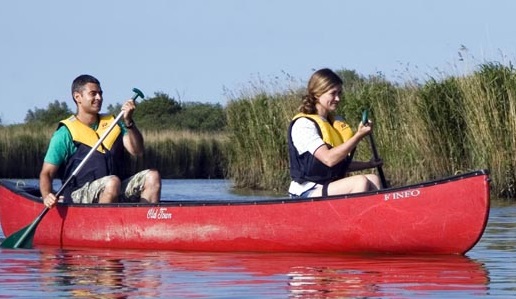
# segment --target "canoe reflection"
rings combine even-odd
[[[340,298],[349,296],[356,297],[373,297],[394,296],[408,293],[440,290],[444,291],[472,291],[475,295],[487,293],[488,275],[483,265],[463,256],[389,256],[385,255],[371,256],[284,254],[223,254],[189,255],[176,254],[172,263],[176,268],[200,271],[212,271],[218,269],[230,269],[252,275],[257,282],[262,281],[266,277],[281,274],[286,275],[289,293],[296,298]]]
[[[291,292],[298,295],[302,294],[312,296],[316,294],[323,295],[327,298],[330,292],[332,297],[349,296],[370,297],[387,297],[398,296],[404,293],[399,291],[423,292],[427,291],[466,290],[475,291],[475,295],[480,291],[486,292],[488,282],[487,273],[481,265],[461,256],[419,257],[363,257],[345,258],[339,264],[312,266],[293,267],[289,275]]]
[[[69,250],[42,248],[42,269],[55,273],[46,277],[45,287],[66,286],[67,295],[82,297],[124,298],[129,297],[159,297],[175,295],[183,297],[198,296],[208,296],[214,292],[220,293],[234,291],[236,286],[247,288],[255,288],[250,295],[260,291],[260,285],[267,284],[276,285],[276,291],[297,298],[334,298],[347,296],[374,297],[397,296],[438,290],[443,291],[460,291],[477,295],[487,293],[488,274],[482,265],[464,256],[363,256],[295,254],[222,253],[176,252],[160,251],[156,252],[90,249]],[[223,286],[233,286],[226,290]]]
[[[126,298],[130,295],[140,298],[157,296],[156,290],[159,286],[161,280],[158,274],[146,271],[154,268],[151,260],[144,260],[140,261],[122,254],[115,254],[98,250],[77,250],[43,249],[41,260],[41,269],[53,274],[45,277],[44,285],[49,293],[56,292],[55,287],[59,286],[59,291],[66,291],[67,297],[90,298]]]

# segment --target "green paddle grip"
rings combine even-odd
[[[368,111],[367,109],[363,111],[362,116],[362,123],[363,125],[367,125],[368,123]]]
[[[135,94],[133,95],[132,99],[135,100],[139,97],[144,98],[144,95],[142,91],[137,88],[133,88],[132,90]]]

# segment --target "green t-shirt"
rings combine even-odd
[[[62,165],[66,161],[76,152],[77,148],[73,141],[73,139],[70,132],[66,126],[62,125],[55,131],[51,138],[44,160],[44,162],[52,164],[58,166]],[[119,124],[121,128],[121,132],[122,136],[125,136],[127,132],[124,122],[120,121]],[[98,128],[98,123],[97,123],[90,127],[95,130]]]

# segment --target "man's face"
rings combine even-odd
[[[103,98],[102,97],[102,90],[100,86],[96,84],[92,83],[87,83],[80,92],[74,92],[74,98],[77,104],[78,108],[85,112],[90,113],[98,113],[101,111]]]

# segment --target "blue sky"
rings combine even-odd
[[[105,96],[104,111],[107,105],[121,102],[131,96],[133,87],[140,88],[148,97],[157,92],[164,92],[182,101],[217,102],[225,104],[231,93],[237,94],[261,80],[281,86],[288,85],[287,74],[300,84],[304,83],[315,69],[326,67],[334,69],[353,69],[365,76],[379,72],[394,80],[407,80],[414,77],[449,75],[470,70],[483,61],[514,62],[516,39],[516,1],[504,0],[431,0],[424,1],[404,0],[377,1],[369,0],[212,0],[166,0],[138,1],[134,0],[40,1],[11,0],[3,2],[0,12],[0,118],[3,124],[21,123],[29,109],[44,108],[53,100],[65,101],[75,110],[70,94],[71,81],[78,75],[85,73],[94,75],[101,81]],[[463,44],[468,50],[466,61],[459,61],[458,52]]]

